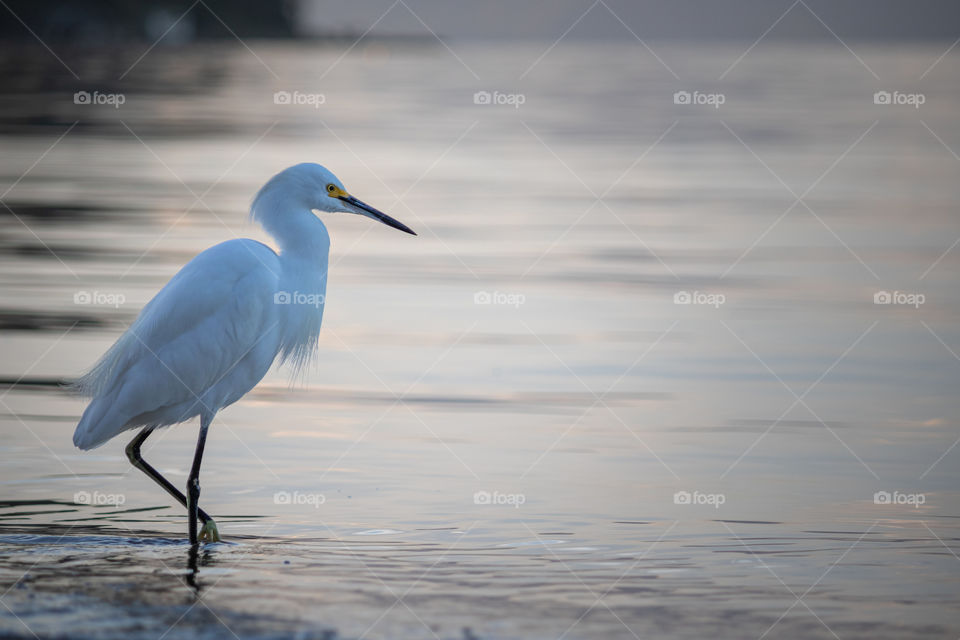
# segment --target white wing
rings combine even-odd
[[[206,410],[212,412],[240,397],[263,377],[278,351],[280,330],[274,297],[281,273],[279,258],[269,247],[253,240],[231,240],[205,250],[184,266],[143,309],[136,320],[94,367],[76,385],[82,394],[93,397],[75,431],[74,443],[85,450],[99,445],[121,432],[144,424],[162,426],[187,420]]]

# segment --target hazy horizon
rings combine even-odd
[[[960,4],[941,0],[928,0],[910,4],[889,0],[870,3],[785,0],[722,0],[718,2],[653,0],[639,3],[622,0],[530,0],[520,3],[503,0],[458,5],[442,0],[384,0],[357,2],[346,0],[301,0],[299,27],[306,33],[345,29],[382,35],[419,35],[429,29],[446,38],[468,39],[487,38],[550,40],[562,36],[574,39],[625,38],[674,39],[745,39],[751,42],[765,33],[764,38],[809,39],[922,39],[939,40],[960,38]]]

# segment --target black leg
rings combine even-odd
[[[126,455],[134,467],[138,468],[159,485],[185,507],[188,507],[186,496],[181,492],[141,457],[140,449],[142,444],[153,431],[152,427],[146,427],[126,446]],[[213,519],[203,511],[198,509],[198,517],[205,524]]]
[[[205,442],[212,417],[201,415],[201,422],[197,445],[192,467],[187,481],[189,538],[192,545],[198,544],[197,529],[197,521],[199,514],[198,500],[200,495],[199,476]]]

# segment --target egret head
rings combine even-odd
[[[302,210],[363,215],[410,234],[417,235],[409,227],[351,195],[337,177],[323,166],[313,163],[302,163],[290,167],[274,176],[260,191],[254,200],[252,211],[254,218],[265,222],[264,218],[269,215],[265,210],[279,208],[281,204]]]

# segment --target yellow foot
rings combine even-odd
[[[203,526],[198,536],[199,540],[203,542],[220,542],[221,540],[217,526],[214,520],[210,518]]]

